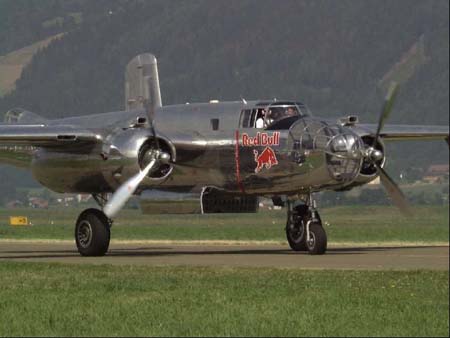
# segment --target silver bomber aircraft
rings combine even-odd
[[[398,88],[395,84],[391,86],[383,105],[378,124],[360,124],[354,115],[336,121],[313,117],[306,104],[296,101],[269,100],[226,102],[211,101],[207,103],[162,106],[156,58],[150,54],[140,54],[129,62],[125,76],[125,111],[49,120],[22,109],[13,109],[6,114],[6,123],[0,125],[0,162],[30,169],[35,179],[55,192],[91,194],[99,205],[99,209],[87,209],[80,214],[75,226],[75,239],[79,254],[86,256],[101,256],[108,251],[112,220],[133,194],[140,195],[141,208],[144,213],[234,213],[257,212],[259,196],[271,197],[275,205],[285,206],[287,210],[286,234],[289,245],[294,251],[307,251],[312,254],[322,254],[326,251],[327,239],[313,195],[322,190],[344,191],[365,184],[379,177],[394,203],[407,215],[411,211],[404,196],[383,168],[386,162],[385,141],[449,139],[449,126],[425,126],[385,125]]]

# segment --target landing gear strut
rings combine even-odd
[[[306,204],[301,204],[294,206],[293,201],[288,201],[287,205],[288,209],[287,216],[286,235],[288,243],[292,250],[297,251],[307,251],[313,255],[319,255],[324,254],[327,248],[327,237],[320,218],[315,206],[315,202],[310,195],[306,200]]]
[[[77,220],[75,228],[75,239],[78,250],[82,256],[103,256],[108,251],[110,240],[110,229],[113,222],[100,210],[92,208],[83,211],[80,215]],[[100,207],[102,208],[107,199],[107,195],[93,195]]]

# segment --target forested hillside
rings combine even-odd
[[[163,100],[163,104],[203,101],[211,99],[227,100],[265,98],[294,98],[306,102],[316,115],[335,116],[358,114],[364,122],[375,122],[384,96],[386,79],[398,79],[401,83],[401,91],[390,122],[426,124],[449,124],[449,4],[447,0],[353,1],[349,0],[281,1],[211,1],[203,0],[181,1],[168,0],[154,1],[49,1],[0,0],[0,55],[56,33],[66,32],[63,38],[52,43],[35,56],[16,84],[16,90],[0,100],[0,113],[17,105],[47,117],[59,117],[123,109],[123,73],[126,63],[137,53],[152,52],[158,57]],[[448,161],[448,149],[442,144],[431,143],[426,145],[409,144],[401,147],[390,147],[398,159],[391,160],[391,169],[399,170],[405,165]]]

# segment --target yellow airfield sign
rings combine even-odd
[[[28,218],[24,216],[10,216],[10,225],[13,226],[24,226],[29,225],[28,220]]]

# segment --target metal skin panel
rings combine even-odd
[[[140,190],[156,188],[174,189],[189,186],[212,186],[238,193],[261,194],[269,193],[278,194],[320,189],[324,187],[340,186],[342,182],[335,180],[330,174],[323,148],[304,148],[303,151],[309,152],[301,163],[296,162],[287,131],[272,131],[267,133],[256,129],[240,129],[232,133],[226,132],[202,135],[198,133],[172,134],[168,132],[164,137],[171,140],[176,150],[176,160],[172,174],[161,182],[147,178],[141,183]],[[127,179],[139,170],[137,158],[139,150],[150,135],[147,130],[127,129],[105,139],[111,142],[110,146],[102,149],[107,158],[94,154],[82,156],[76,154],[62,153],[57,154],[47,150],[41,150],[36,155],[32,165],[33,174],[43,184],[57,191],[88,192],[106,192],[115,190]],[[259,172],[255,172],[258,164],[255,158],[255,152],[262,153],[266,148],[265,144],[250,146],[244,145],[242,137],[257,138],[259,134],[278,135],[278,143],[271,147],[278,162],[270,167],[263,166]]]
[[[101,136],[91,131],[71,126],[50,126],[42,124],[40,125],[0,125],[0,142],[4,145],[28,145],[48,147],[54,147],[56,148],[67,143],[74,145],[80,145],[98,143],[102,141]]]
[[[141,108],[144,108],[144,102],[148,102],[153,104],[157,107],[162,107],[162,102],[159,84],[159,80],[156,57],[152,54],[147,53],[138,55],[130,61],[126,67],[125,76],[125,104],[126,110],[132,110]]]
[[[293,146],[289,133],[300,126],[325,123],[318,119],[306,118],[294,123],[290,130],[268,131],[251,128],[238,129],[240,113],[243,108],[250,109],[255,103],[230,102],[208,104],[167,106],[157,110],[155,123],[159,137],[169,143],[172,150],[173,172],[163,180],[145,179],[138,192],[158,186],[163,189],[184,189],[190,186],[214,186],[231,192],[251,194],[289,194],[326,189],[339,189],[349,184],[351,176],[344,183],[331,175],[326,153],[326,144],[308,148],[304,143],[301,155]],[[0,126],[0,162],[25,167],[31,159],[31,169],[36,179],[44,185],[57,192],[77,192],[90,193],[111,192],[139,170],[137,158],[141,147],[151,136],[149,128],[135,128],[131,127],[138,117],[146,116],[142,109],[128,112],[116,112],[48,121],[45,127],[36,127],[15,126],[7,132],[4,126]],[[254,172],[258,164],[255,158],[255,151],[261,155],[267,147],[263,145],[243,146],[242,134],[255,138],[261,131],[272,137],[274,133],[279,133],[279,144],[271,146],[278,163],[267,169],[266,162],[258,173]],[[397,139],[402,136],[411,137],[441,138],[449,135],[445,127],[398,128],[385,126],[387,139]],[[85,136],[87,144],[79,145],[55,141],[55,136],[62,132],[76,134],[79,141]],[[339,127],[339,133],[351,135],[368,133],[367,129],[352,127]],[[219,131],[212,130],[209,118],[220,118]],[[24,144],[15,148],[11,143]],[[304,156],[305,155],[298,164],[298,158]]]

